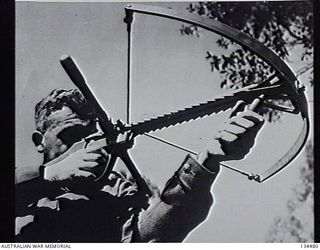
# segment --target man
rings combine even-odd
[[[38,177],[28,180],[27,176],[31,171],[22,175],[16,189],[16,240],[26,242],[180,242],[198,225],[206,218],[213,202],[210,188],[219,172],[219,162],[227,160],[238,160],[243,158],[254,144],[255,138],[264,123],[263,118],[249,108],[239,112],[246,104],[238,103],[233,111],[233,115],[213,137],[208,139],[206,149],[199,153],[197,160],[188,155],[180,167],[168,182],[160,196],[155,192],[151,198],[139,189],[134,181],[124,174],[113,172],[108,176],[103,176],[104,168],[109,157],[102,144],[87,139],[100,133],[92,109],[79,91],[57,89],[37,104],[35,111],[36,130],[33,134],[32,138],[39,152],[43,154],[43,164],[38,172]],[[76,147],[82,143],[87,145],[69,154],[71,148]],[[129,140],[126,145],[129,149],[134,143]]]

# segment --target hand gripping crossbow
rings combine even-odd
[[[306,142],[309,132],[310,125],[309,122],[307,98],[304,93],[304,88],[299,86],[299,82],[292,71],[285,62],[266,46],[242,32],[223,23],[204,17],[200,17],[193,14],[181,13],[173,10],[150,6],[136,5],[126,5],[125,10],[126,16],[124,20],[127,25],[128,37],[128,75],[127,79],[128,89],[128,95],[127,124],[119,123],[113,123],[107,113],[100,104],[94,95],[76,64],[71,57],[67,56],[61,58],[60,62],[75,85],[77,86],[94,109],[101,128],[104,134],[103,136],[106,150],[111,154],[103,175],[109,173],[112,169],[118,157],[122,159],[136,181],[138,186],[150,196],[151,192],[145,181],[141,176],[135,165],[131,159],[126,146],[127,141],[117,142],[117,139],[120,134],[131,132],[131,139],[139,135],[144,135],[149,132],[154,131],[200,118],[232,108],[239,100],[247,102],[251,102],[263,94],[264,101],[260,105],[285,112],[301,115],[304,124],[300,133],[295,143],[284,156],[262,174],[250,174],[230,167],[224,164],[221,164],[249,177],[249,178],[261,183],[277,173],[289,164],[302,150]],[[140,14],[156,16],[180,21],[194,25],[223,36],[241,45],[245,48],[258,55],[274,69],[276,73],[266,80],[237,90],[230,94],[202,103],[140,122],[129,125],[129,103],[131,52],[131,27],[133,22],[134,14]],[[291,101],[292,105],[291,107],[272,104],[264,100],[277,100],[280,98]],[[54,160],[55,162],[60,160],[68,155],[68,153]]]

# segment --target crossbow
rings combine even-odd
[[[151,195],[151,191],[145,181],[141,176],[135,165],[131,159],[126,146],[126,141],[118,142],[117,139],[121,134],[127,133],[131,133],[131,139],[140,135],[145,135],[149,132],[158,130],[200,118],[232,108],[239,100],[247,102],[251,102],[263,94],[264,100],[260,105],[277,110],[300,115],[303,121],[303,127],[296,141],[289,151],[263,173],[259,174],[251,174],[244,172],[223,164],[220,165],[230,168],[247,176],[251,179],[261,183],[273,176],[288,165],[301,151],[306,143],[310,127],[307,99],[304,93],[304,88],[300,86],[299,82],[295,75],[285,62],[271,50],[263,44],[244,33],[234,28],[220,22],[208,18],[186,13],[182,13],[174,10],[151,6],[138,5],[125,5],[125,16],[124,21],[127,25],[128,39],[128,56],[127,85],[128,89],[127,98],[127,125],[121,122],[113,123],[110,117],[100,104],[74,61],[71,57],[67,56],[62,57],[60,61],[62,65],[75,85],[77,86],[94,109],[101,128],[103,132],[103,136],[95,139],[103,139],[104,146],[111,155],[103,175],[111,171],[118,157],[122,159],[130,171],[132,175],[141,189],[145,190],[147,194]],[[135,123],[129,124],[129,103],[131,56],[131,30],[135,14],[142,15],[150,15],[180,21],[197,26],[225,37],[239,44],[261,58],[271,66],[275,72],[272,76],[265,80],[243,88],[240,88],[227,95],[220,97],[176,111]],[[278,100],[279,98],[291,101],[291,106],[282,106],[270,103],[270,100]],[[59,157],[54,161],[59,161],[68,154]]]

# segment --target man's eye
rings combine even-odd
[[[80,126],[76,126],[68,128],[65,129],[58,134],[57,137],[62,140],[65,144],[70,145],[74,144],[74,143],[82,140],[82,139],[95,132],[95,129],[82,126],[78,125]]]

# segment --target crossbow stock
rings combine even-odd
[[[306,143],[310,128],[307,101],[303,87],[300,87],[298,80],[292,71],[285,62],[266,46],[242,32],[223,23],[204,17],[197,16],[193,14],[182,13],[169,9],[151,6],[138,5],[125,5],[125,10],[126,16],[124,20],[127,24],[128,38],[128,93],[130,89],[131,47],[131,28],[135,14],[139,14],[150,15],[180,21],[197,26],[225,37],[241,45],[257,55],[270,65],[277,72],[268,79],[258,83],[239,89],[228,95],[221,97],[180,110],[136,123],[129,125],[129,113],[127,113],[127,124],[117,123],[113,123],[106,112],[99,103],[87,84],[85,79],[71,57],[67,57],[61,58],[62,65],[72,80],[77,86],[95,110],[100,126],[104,133],[104,138],[106,138],[106,149],[111,153],[111,157],[106,168],[105,173],[111,171],[118,156],[122,159],[142,189],[146,190],[149,195],[151,194],[150,189],[136,168],[128,153],[128,148],[122,147],[125,143],[116,141],[118,136],[127,132],[131,133],[133,137],[193,120],[226,110],[233,107],[239,100],[250,102],[262,95],[265,96],[264,100],[276,100],[280,98],[290,100],[292,104],[292,107],[281,106],[265,101],[260,104],[266,107],[285,112],[302,115],[301,116],[304,123],[301,131],[295,143],[284,156],[262,174],[251,174],[238,170],[237,171],[260,183],[261,183],[273,176],[289,164],[301,151]],[[224,164],[220,164],[224,166],[231,168]]]

